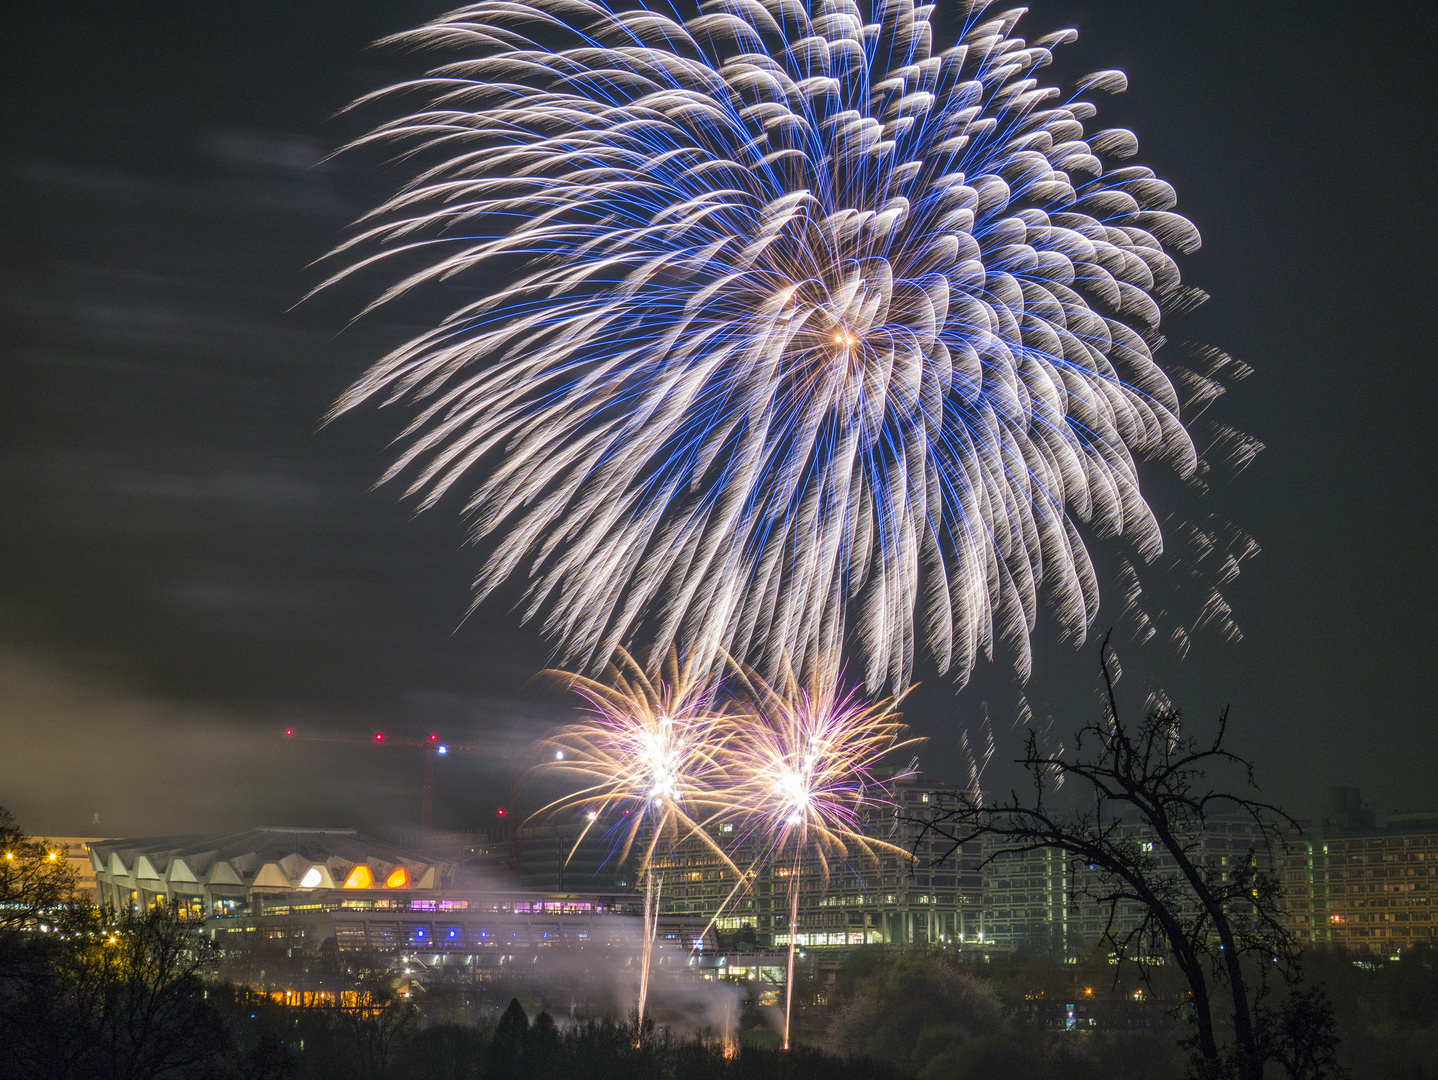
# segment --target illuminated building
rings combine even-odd
[[[321,991],[332,953],[371,952],[419,969],[460,965],[475,972],[519,962],[538,963],[553,950],[596,950],[608,964],[637,954],[642,937],[642,898],[628,892],[539,892],[482,884],[456,875],[456,864],[405,850],[346,829],[258,828],[235,834],[178,836],[94,842],[89,848],[103,903],[140,909],[161,901],[206,916],[205,928],[222,950],[226,977],[250,985],[279,990]],[[655,932],[666,965],[689,966],[691,952],[711,952],[715,941],[702,922],[680,916],[663,916]]]
[[[968,845],[960,857],[937,867],[930,865],[948,846],[925,843],[920,848],[916,865],[896,855],[880,855],[876,861],[857,853],[847,861],[832,859],[827,882],[813,856],[800,859],[797,944],[806,948],[850,947],[863,944],[978,945],[983,931],[982,884],[976,868],[980,846]],[[653,867],[663,880],[661,907],[666,913],[711,919],[719,912],[715,925],[726,947],[788,947],[788,901],[792,863],[787,859],[756,869],[750,886],[729,899],[736,885],[735,875],[703,842],[692,838],[667,851],[656,851]],[[930,803],[930,790],[917,783],[896,784],[892,806],[872,808],[866,823],[872,836],[908,851],[916,842],[919,827],[897,820],[920,815]],[[741,870],[754,865],[758,855],[751,842],[746,846],[735,822],[716,821],[708,833]]]
[[[351,829],[261,827],[234,834],[201,834],[90,842],[89,851],[101,904],[119,909],[147,907],[158,901],[185,907],[203,916],[222,916],[243,912],[258,915],[274,900],[298,893],[319,896],[330,892],[385,887],[424,891],[435,891],[453,871],[453,864],[421,855],[360,835]]]
[[[77,894],[82,898],[92,903],[98,903],[100,899],[97,884],[96,872],[89,854],[88,845],[99,842],[101,838],[75,837],[46,837],[43,841],[47,848],[64,858],[76,873],[76,884]]]
[[[1288,926],[1302,941],[1337,945],[1394,956],[1415,946],[1438,944],[1438,813],[1392,814],[1382,828],[1374,823],[1371,810],[1359,809],[1356,790],[1342,788],[1336,793],[1352,806],[1327,806],[1319,822],[1290,840],[1283,868]]]
[[[261,912],[241,912],[208,920],[205,927],[224,954],[226,978],[264,988],[317,988],[329,966],[325,958],[330,953],[367,953],[389,958],[419,970],[462,968],[472,973],[524,964],[526,971],[560,955],[584,951],[595,954],[595,963],[631,960],[639,954],[643,930],[642,898],[631,894],[551,893],[511,890],[414,890],[378,888],[346,890],[319,890],[269,897]],[[713,955],[714,935],[705,936],[703,923],[680,916],[661,917],[656,930],[657,945],[670,966],[690,966],[691,953]]]
[[[1041,953],[1076,955],[1085,952],[1102,938],[1112,916],[1111,934],[1119,938],[1140,926],[1146,913],[1142,904],[1122,900],[1111,913],[1109,904],[1094,901],[1108,890],[1104,875],[1058,850],[1007,851],[1004,842],[988,837],[983,848],[986,857],[994,856],[983,869],[987,940],[999,946]],[[1225,875],[1256,857],[1271,868],[1277,868],[1252,820],[1212,816],[1190,852],[1195,862]],[[1116,839],[1131,843],[1152,860],[1152,875],[1176,876],[1179,871],[1147,826],[1136,822],[1118,825]]]

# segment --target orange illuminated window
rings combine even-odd
[[[398,867],[390,873],[385,882],[385,887],[395,889],[408,888],[410,884],[406,868],[402,867]]]
[[[350,872],[343,885],[344,889],[368,889],[374,887],[374,875],[370,868],[363,864],[357,864]]]

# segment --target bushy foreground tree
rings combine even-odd
[[[88,906],[78,901],[76,895],[77,875],[62,852],[44,840],[28,836],[20,829],[7,809],[0,807],[0,934],[51,926],[77,916],[83,920]]]
[[[1156,1008],[1147,1013],[1157,1024],[1140,1026],[1108,1023],[1079,1033],[1050,1027],[1051,1014],[1030,1008],[1036,998],[1061,1004],[1076,978],[1089,982],[1109,976],[1106,957],[1075,966],[1047,958],[989,964],[961,960],[945,951],[870,947],[850,953],[838,970],[825,1047],[837,1055],[868,1055],[893,1064],[919,1080],[1175,1080],[1184,1071],[1172,1021]]]
[[[223,1074],[228,1068],[228,1043],[200,973],[209,960],[210,945],[178,909],[158,906],[146,911],[114,915],[95,912],[88,925],[71,924],[64,933],[30,931],[0,935],[0,1065],[0,1073],[19,1077],[143,1079]]]

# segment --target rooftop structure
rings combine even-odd
[[[333,890],[394,891],[437,890],[453,869],[453,864],[404,850],[349,829],[260,827],[233,834],[196,834],[91,842],[88,846],[100,903],[120,909],[147,907],[158,901],[181,906],[205,916],[263,911],[266,899],[294,893],[321,895]]]

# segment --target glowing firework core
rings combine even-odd
[[[807,817],[810,807],[811,795],[807,778],[802,774],[790,771],[779,773],[776,784],[781,801],[786,801],[790,808],[785,818],[791,825],[801,825]]]
[[[639,738],[644,748],[641,758],[645,765],[649,778],[649,798],[656,803],[677,799],[679,795],[677,776],[683,770],[679,756],[681,748],[676,746],[674,721],[670,717],[664,716],[659,719],[657,727],[640,733]]]

